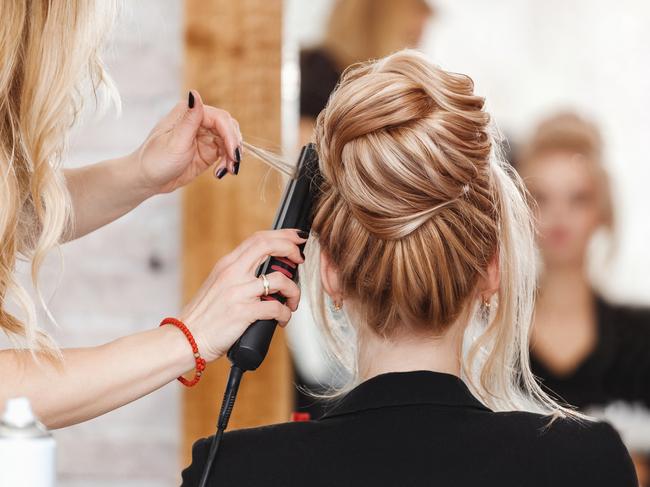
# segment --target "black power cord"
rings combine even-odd
[[[230,416],[232,412],[243,373],[242,369],[234,365],[231,368],[220,411],[217,424],[217,430],[212,439],[207,459],[199,485],[199,487],[206,487],[208,478],[213,464],[216,458],[223,434],[227,427]]]

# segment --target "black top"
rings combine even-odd
[[[608,424],[559,419],[547,430],[548,417],[526,412],[493,412],[475,398],[461,379],[452,375],[427,371],[382,374],[359,385],[319,420],[281,424],[225,433],[208,485],[214,487],[234,486],[243,487],[306,487],[417,487],[422,486],[461,487],[492,486],[505,487],[540,486],[637,487],[636,475],[630,458],[617,433]],[[193,446],[193,462],[183,473],[183,487],[198,485],[210,441],[204,438]]]
[[[300,74],[301,78],[300,87],[300,115],[304,117],[316,118],[326,105],[330,95],[338,82],[341,72],[335,61],[325,49],[314,49],[312,50],[305,50],[300,53]]]
[[[568,403],[583,408],[590,405],[602,405],[615,400],[640,401],[650,407],[650,309],[638,308],[610,304],[600,297],[596,297],[595,305],[598,334],[597,342],[593,350],[572,373],[564,375],[556,375],[543,364],[534,354],[534,347],[531,351],[531,366],[534,374],[540,378],[542,384]]]

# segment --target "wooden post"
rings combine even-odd
[[[239,121],[244,138],[255,141],[263,140],[279,148],[281,133],[281,96],[282,0],[185,0],[185,88],[197,89],[205,102],[228,110]],[[196,292],[216,261],[255,231],[270,228],[280,193],[280,184],[275,176],[269,177],[266,166],[244,154],[239,175],[216,180],[210,170],[184,190],[183,198],[183,294],[185,302]],[[229,429],[286,421],[292,406],[291,369],[283,332],[279,330],[274,338],[270,352],[260,370],[245,374]],[[229,368],[229,361],[225,357],[210,366],[197,387],[183,392],[183,466],[189,463],[192,445],[198,438],[213,434]]]

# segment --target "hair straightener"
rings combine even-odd
[[[267,353],[277,324],[277,320],[258,320],[251,325],[229,350],[228,357],[232,364],[217,423],[217,430],[212,440],[199,487],[205,487],[219,448],[223,434],[226,428],[233,409],[240,382],[244,372],[258,369]],[[320,187],[320,178],[318,156],[314,144],[310,143],[302,148],[298,161],[294,177],[285,188],[281,203],[273,224],[273,229],[293,228],[307,232],[311,230],[313,201]],[[282,272],[298,282],[298,270],[296,265],[283,259],[269,257],[256,272],[257,277],[276,271]],[[261,299],[274,299],[283,303],[287,300],[279,292]]]

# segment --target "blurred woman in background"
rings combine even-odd
[[[531,363],[534,374],[540,378],[544,386],[569,404],[582,408],[622,400],[650,405],[650,309],[611,304],[595,290],[587,274],[588,247],[595,233],[603,228],[612,233],[615,221],[609,180],[603,165],[603,145],[599,131],[594,124],[572,113],[560,113],[541,122],[519,155],[518,168],[537,204],[538,245],[543,261],[536,304],[531,344]]]
[[[614,223],[612,199],[608,177],[603,166],[601,136],[593,124],[571,113],[563,113],[543,121],[521,152],[518,167],[537,205],[538,244],[543,262],[537,299],[531,349],[531,358],[534,372],[544,379],[544,383],[565,401],[581,408],[618,399],[643,402],[650,406],[650,310],[617,305],[608,302],[594,290],[587,273],[587,258],[588,246],[595,232],[604,227],[612,232]]]

